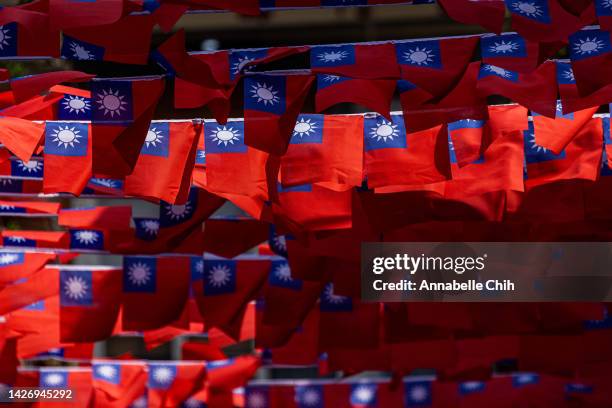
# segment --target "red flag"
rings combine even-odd
[[[207,382],[210,387],[216,389],[231,390],[245,385],[249,379],[253,376],[261,364],[259,358],[252,356],[240,356],[232,359],[210,362],[206,364],[207,372]]]
[[[204,250],[208,253],[228,258],[232,258],[246,252],[267,239],[270,225],[261,221],[247,218],[230,217],[232,218],[211,218],[206,221],[204,231]]]
[[[191,173],[195,162],[197,137],[202,125],[186,122],[181,123],[165,122],[156,122],[151,124],[133,172],[125,180],[125,194],[141,197],[151,197],[163,200],[170,203],[181,202],[185,201],[189,192]]]
[[[272,154],[283,155],[286,151],[295,122],[313,81],[313,77],[306,75],[275,76],[271,75],[254,75],[244,79],[244,102],[245,144],[249,146]]]
[[[4,252],[0,252],[0,288],[6,285],[13,283],[18,280],[32,275],[42,269],[46,265],[57,257],[53,253],[23,252]]]
[[[503,30],[503,26],[505,14],[505,5],[503,0],[482,1],[462,0],[441,0],[440,4],[449,17],[456,21],[466,24],[479,25],[492,32],[499,33]]]
[[[1,237],[2,235],[2,245],[6,247],[42,248],[61,249],[69,249],[69,234],[64,231],[49,231],[27,230],[5,230],[0,232]]]
[[[56,402],[56,406],[67,408],[71,406],[87,406],[90,402],[93,393],[92,384],[92,375],[90,367],[39,367],[39,381],[35,386],[42,388],[48,388],[63,389],[68,388],[73,390],[74,398],[69,401]]]
[[[330,45],[310,46],[310,62],[311,70],[316,73],[330,74],[363,79],[398,79],[400,74],[399,69],[393,58],[395,50],[393,43],[383,43],[379,44],[356,44]],[[382,65],[381,61],[386,61]]]
[[[607,74],[612,63],[612,44],[610,34],[608,31],[596,29],[586,29],[577,32],[570,36],[568,49],[569,48],[571,63],[576,85],[579,91],[580,96],[584,97],[589,96],[607,86],[612,83]]]
[[[190,277],[190,261],[188,257],[131,257],[124,257],[123,270],[122,325],[125,330],[149,330],[158,328],[171,323],[179,318],[184,309],[188,296]]]
[[[28,162],[38,146],[42,138],[45,128],[44,124],[34,123],[29,120],[20,119],[16,118],[4,116],[0,118],[0,142],[16,156],[23,161]]]
[[[361,136],[363,121],[362,116],[344,116],[316,115],[300,115],[294,127],[293,132],[287,152],[281,159],[280,181],[285,186],[292,186],[310,183],[326,182],[356,186],[360,186],[362,181],[362,168],[363,140]]]
[[[0,214],[3,214],[15,216],[23,216],[27,217],[30,216],[34,217],[41,216],[47,216],[51,217],[56,215],[59,213],[61,204],[57,203],[40,201],[6,201],[0,200]]]
[[[93,342],[105,339],[112,335],[119,312],[121,293],[121,269],[109,268],[100,268],[83,266],[61,267],[59,272],[60,300],[60,338],[62,342]]]
[[[180,362],[150,362],[148,365],[148,380],[147,389],[148,395],[147,402],[149,407],[161,408],[164,407],[177,406],[194,393],[203,387],[206,374],[206,369],[203,362]]]
[[[396,80],[392,79],[384,80],[360,79],[355,79],[333,75],[317,75],[317,91],[315,101],[315,107],[317,112],[322,112],[335,105],[341,103],[353,103],[361,105],[382,115],[388,118],[392,100],[396,85]]]
[[[540,146],[551,151],[556,154],[560,154],[587,123],[591,121],[593,114],[599,109],[595,107],[567,114],[563,114],[562,109],[562,102],[558,101],[557,105],[556,118],[553,119],[533,113],[533,122],[534,132],[536,136],[535,143]]]
[[[560,42],[550,44],[534,42],[524,39],[521,35],[514,33],[504,33],[500,35],[486,35],[481,38],[481,53],[483,63],[507,69],[511,71],[527,73],[533,71],[539,64],[555,54],[561,46]]]
[[[58,224],[61,226],[75,228],[100,228],[114,230],[124,230],[130,227],[132,212],[132,206],[101,206],[89,208],[90,207],[79,208],[63,209],[59,211]]]
[[[563,112],[565,114],[601,105],[607,104],[610,100],[610,95],[612,95],[612,84],[604,86],[598,90],[587,96],[581,96],[578,89],[571,64],[565,61],[556,61],[557,69],[557,78],[558,86]]]
[[[45,299],[58,293],[59,286],[58,269],[42,269],[37,272],[19,281],[7,286],[0,290],[0,315],[4,315],[12,311],[20,309],[38,301]]]
[[[76,28],[80,27],[95,26],[114,23],[120,19],[124,11],[126,4],[125,0],[102,0],[88,1],[54,0],[50,0],[48,10],[51,28],[55,30]]]
[[[3,39],[4,44],[0,54],[3,57],[15,57],[19,56],[24,57],[58,57],[60,33],[55,29],[51,28],[49,24],[49,17],[46,10],[30,10],[26,8],[32,4],[20,6],[3,7],[0,11],[0,25],[2,25]]]
[[[13,92],[16,102],[22,102],[36,96],[42,92],[48,91],[52,86],[67,82],[79,82],[88,81],[96,76],[77,71],[55,71],[51,72],[10,79],[10,86]]]
[[[102,407],[127,407],[145,392],[145,388],[147,381],[147,375],[145,363],[133,361],[92,360],[92,372],[94,396],[93,395],[95,405]]]

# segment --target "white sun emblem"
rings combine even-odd
[[[110,115],[111,118],[115,116],[115,115],[120,116],[123,111],[126,111],[126,106],[129,104],[124,100],[125,96],[119,94],[119,90],[114,90],[111,89],[107,90],[103,90],[101,94],[97,95],[99,99],[95,102],[101,105],[97,108],[104,111],[104,115]]]
[[[18,164],[19,169],[24,172],[31,173],[36,173],[42,170],[43,165],[42,162],[36,160],[24,161],[19,160],[17,164]]]
[[[511,72],[504,69],[503,68],[491,65],[485,65],[484,68],[486,71],[490,72],[495,75],[503,78],[507,78],[511,77]]]
[[[210,284],[214,287],[220,287],[224,286],[230,282],[231,276],[231,272],[230,268],[224,265],[215,265],[211,270],[208,277]]]
[[[80,243],[86,245],[90,245],[94,244],[98,241],[99,237],[98,233],[94,231],[85,230],[83,231],[78,231],[75,233],[75,237],[79,242]]]
[[[82,45],[76,42],[71,42],[69,46],[70,50],[71,51],[74,58],[78,60],[94,60],[94,55]]]
[[[300,118],[296,123],[294,127],[293,135],[301,137],[308,136],[312,133],[316,133],[317,129],[317,124],[309,119]]]
[[[97,178],[92,178],[91,181],[92,183],[106,187],[111,188],[117,188],[117,183],[116,181],[111,179]]]
[[[72,127],[66,124],[63,128],[60,124],[55,130],[54,128],[52,136],[55,138],[51,141],[57,144],[58,148],[63,146],[66,150],[69,147],[74,148],[76,143],[80,143],[79,139],[82,138],[79,131],[74,126]]]
[[[321,398],[320,393],[317,391],[313,389],[309,389],[304,391],[302,395],[302,403],[307,406],[315,406],[320,403]]]
[[[410,395],[410,399],[415,402],[420,402],[425,401],[428,397],[428,390],[423,386],[415,386],[411,388]]]
[[[489,51],[493,53],[497,53],[501,54],[510,53],[519,49],[519,44],[513,41],[508,41],[500,40],[499,42],[495,42],[494,44],[489,47]]]
[[[153,373],[153,377],[155,381],[161,384],[165,384],[170,383],[173,378],[173,373],[171,369],[167,367],[159,367],[154,369]]]
[[[159,131],[155,128],[151,128],[147,133],[145,140],[145,144],[147,148],[151,146],[156,147],[158,143],[161,144],[164,137],[162,132],[160,129]]]
[[[243,71],[248,71],[251,67],[246,65],[248,64],[256,60],[255,59],[247,56],[243,56],[245,57],[239,57],[237,62],[234,63],[232,67],[233,72],[235,75],[240,73]]]
[[[324,81],[327,82],[331,83],[339,81],[341,78],[340,76],[336,75],[325,75],[323,78]]]
[[[383,120],[381,123],[377,123],[375,127],[371,128],[370,137],[378,142],[382,140],[384,142],[395,140],[393,139],[399,136],[398,126],[388,121]]]
[[[46,374],[43,379],[43,383],[46,385],[51,386],[56,386],[62,384],[64,377],[60,374],[56,373],[52,373],[50,374]]]
[[[85,280],[80,277],[76,276],[72,276],[67,279],[64,284],[64,292],[69,298],[77,300],[84,298],[89,288]]]
[[[536,151],[536,153],[547,153],[548,151],[548,149],[544,147],[537,144],[536,142],[535,133],[531,133],[530,136],[529,142],[532,150]]]
[[[280,102],[280,98],[278,96],[278,91],[275,91],[273,86],[269,84],[263,83],[263,84],[258,82],[256,85],[252,85],[251,88],[252,98],[257,100],[257,104],[263,102],[264,106],[270,105],[274,105]]]
[[[114,366],[104,364],[106,365],[100,365],[96,367],[96,371],[97,375],[103,378],[109,379],[113,379],[118,375],[117,370]]]
[[[477,381],[470,381],[462,384],[463,388],[466,390],[472,391],[475,390],[479,389],[481,387],[481,383]]]
[[[366,403],[366,404],[372,401],[374,397],[374,393],[372,389],[370,387],[364,386],[358,386],[353,392],[354,398],[358,401],[362,403]]]
[[[432,50],[425,47],[416,46],[415,48],[410,49],[402,54],[407,62],[421,66],[422,65],[428,65],[434,61],[434,54]]]
[[[274,274],[278,280],[285,282],[289,282],[293,280],[293,279],[291,275],[291,270],[288,264],[284,263],[277,266],[274,271]]]
[[[71,113],[75,112],[78,114],[85,113],[91,109],[90,102],[86,98],[72,95],[66,95],[67,99],[63,100],[64,109]]]
[[[279,249],[284,251],[287,249],[287,245],[285,236],[283,235],[275,235],[273,238],[274,245],[278,247]]]
[[[265,408],[267,405],[266,397],[261,393],[257,392],[253,393],[251,393],[248,398],[247,405],[251,408]]]
[[[228,146],[228,144],[234,144],[234,141],[240,141],[240,134],[239,130],[235,129],[232,127],[223,126],[221,127],[217,127],[217,129],[212,131],[211,139],[219,145],[223,144],[224,146]]]
[[[9,253],[2,253],[4,254],[0,254],[0,265],[7,265],[11,264],[15,262],[20,258],[17,254]]]
[[[577,54],[582,55],[587,55],[596,53],[600,51],[604,46],[603,41],[595,37],[589,38],[591,37],[587,37],[583,39],[580,39],[573,44],[573,49]]]
[[[575,82],[575,77],[573,71],[570,69],[565,69],[562,74],[563,78],[571,82]]]
[[[145,285],[149,281],[151,277],[151,273],[150,269],[146,264],[138,262],[130,265],[128,272],[128,278],[131,283],[137,286]]]
[[[151,235],[155,235],[158,233],[160,226],[159,221],[155,220],[144,220],[140,222],[141,229],[142,228],[147,234]]]
[[[26,242],[26,238],[25,237],[17,236],[10,236],[6,238],[13,243],[24,243]]]
[[[13,38],[9,36],[10,32],[9,30],[4,28],[4,26],[0,25],[0,50],[1,50],[5,49],[3,48],[9,46],[9,42],[7,41]]]
[[[539,6],[533,2],[517,1],[513,3],[512,2],[511,6],[514,11],[525,16],[533,18],[539,17],[543,15],[543,11],[540,6]]]
[[[317,58],[321,61],[327,63],[340,61],[347,57],[350,54],[346,51],[341,50],[337,51],[328,51],[317,55]]]
[[[170,219],[175,220],[180,220],[186,218],[192,210],[191,204],[188,200],[185,204],[181,205],[168,205],[166,209],[167,210],[166,215],[170,217]]]
[[[328,284],[324,291],[324,295],[327,301],[332,304],[338,304],[346,302],[349,298],[348,297],[334,294],[333,289],[333,284]]]

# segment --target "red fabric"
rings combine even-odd
[[[96,26],[113,23],[119,20],[123,14],[125,1],[123,0],[101,0],[94,3],[90,2],[76,2],[68,0],[49,0],[49,13],[50,25],[52,29],[67,29],[91,26]]]
[[[132,212],[132,206],[99,206],[92,208],[80,208],[64,209],[59,211],[58,224],[61,226],[75,228],[100,228],[114,230],[124,230],[130,227]]]
[[[267,239],[269,232],[269,225],[261,221],[247,218],[245,219],[219,219],[213,218],[206,221],[204,231],[204,250],[209,253],[228,258],[232,258],[246,252]]]
[[[208,107],[216,121],[223,124],[226,123],[230,112],[230,98],[235,86],[216,88],[208,87],[176,77],[174,87],[174,106],[178,109],[189,109],[198,108],[204,106]]]
[[[21,160],[26,162],[30,160],[36,149],[41,141],[45,128],[44,124],[34,123],[28,120],[4,116],[0,118],[0,142]]]
[[[49,231],[27,230],[3,230],[5,231],[0,231],[0,233],[4,239],[4,246],[10,246],[10,237],[16,237],[23,238],[34,241],[35,247],[40,248],[63,249],[69,249],[69,236],[67,232],[63,231]]]
[[[440,4],[449,17],[456,21],[466,24],[479,25],[492,32],[498,33],[502,32],[505,14],[505,5],[503,0],[482,1],[476,2],[469,0],[441,0]]]
[[[562,115],[561,109],[557,109],[557,117],[553,119],[539,115],[533,115],[533,120],[535,136],[535,141],[538,145],[548,149],[558,154],[567,147],[580,131],[585,126],[590,122],[593,115],[597,110],[597,107],[574,112],[568,115]]]
[[[0,290],[0,315],[4,315],[12,311],[20,309],[40,300],[42,300],[57,294],[59,289],[59,284],[58,271],[55,269],[42,269],[28,277],[25,281],[7,286]]]
[[[55,215],[59,213],[60,211],[61,204],[59,203],[40,201],[8,201],[0,200],[0,205],[10,206],[25,210],[25,214],[40,214]]]
[[[144,393],[147,380],[146,366],[141,362],[136,362],[122,361],[119,365],[119,380],[118,385],[100,378],[93,377],[93,401],[95,406],[104,407],[127,407],[135,400]],[[94,360],[92,369],[95,370],[106,363],[116,364],[118,361]]]
[[[206,375],[206,371],[204,363],[197,362],[178,362],[175,364],[163,363],[158,366],[173,365],[176,370],[176,374],[172,381],[165,389],[161,388],[154,388],[149,386],[147,390],[148,394],[147,402],[149,407],[160,408],[167,407],[178,406],[191,395],[198,390],[202,388]],[[154,375],[155,365],[149,364],[149,377]]]
[[[46,11],[40,10],[29,10],[24,7],[12,6],[14,7],[4,7],[0,12],[0,24],[4,25],[13,22],[18,23],[18,37],[17,52],[18,56],[46,56],[55,57],[59,56],[59,44],[60,38],[58,30],[50,26],[50,18]]]
[[[313,73],[317,73],[332,74],[354,78],[367,79],[397,79],[400,74],[397,63],[395,61],[395,52],[394,45],[390,43],[384,43],[382,44],[357,44],[353,46],[355,58],[353,64],[337,66],[311,67]],[[379,63],[385,60],[384,64]]]
[[[66,82],[80,82],[87,81],[96,76],[78,71],[55,71],[51,72],[16,78],[14,78],[9,82],[14,95],[16,102],[23,102],[43,92],[48,90],[55,85]]]
[[[207,378],[208,386],[215,389],[232,390],[232,389],[245,386],[247,382],[255,373],[260,366],[260,362],[259,358],[252,356],[240,356],[227,361],[221,361],[214,364],[208,365]]]
[[[48,263],[55,259],[55,254],[47,253],[26,252],[22,254],[23,258],[23,262],[9,263],[3,263],[0,267],[0,287],[10,284],[21,278],[26,278],[44,267]],[[2,253],[0,257],[5,257],[2,259],[8,259],[19,254],[15,253]]]
[[[13,100],[10,106],[2,110],[2,114],[6,116],[10,116],[23,119],[34,120],[54,120],[57,116],[56,110],[57,103],[65,96],[52,90],[58,86],[52,86],[50,94],[42,96],[37,96],[21,103],[15,105]]]

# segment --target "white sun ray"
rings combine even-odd
[[[291,270],[288,264],[287,263],[283,263],[279,265],[278,265],[273,272],[277,279],[283,282],[288,282],[293,281],[293,279],[291,275]]]
[[[160,225],[159,221],[155,220],[144,220],[140,222],[141,229],[142,228],[147,234],[152,235],[156,235],[159,231]]]
[[[265,106],[270,105],[274,105],[280,102],[280,99],[277,92],[272,85],[258,82],[256,85],[251,85],[251,97],[257,101],[257,103],[263,103]]]
[[[92,183],[106,187],[111,188],[117,188],[118,186],[118,182],[117,184],[116,180],[111,179],[99,178],[92,178],[91,181]]]
[[[154,127],[148,131],[146,136],[145,139],[145,144],[147,148],[151,146],[156,147],[157,145],[162,143],[164,136],[162,131],[158,130]]]
[[[274,245],[276,245],[280,250],[284,251],[288,250],[287,249],[286,237],[283,235],[275,235],[273,238]]]
[[[219,145],[223,144],[224,146],[228,146],[228,144],[234,144],[235,141],[239,141],[241,134],[239,130],[234,128],[230,126],[231,127],[225,126],[219,126],[214,130],[212,132],[211,139]]]
[[[143,395],[135,400],[133,402],[130,407],[131,408],[147,408],[148,404],[147,397]]]
[[[564,79],[571,82],[575,82],[575,77],[572,69],[567,69],[563,71],[562,75]]]
[[[540,153],[544,154],[548,152],[548,149],[544,147],[537,144],[536,142],[535,133],[532,132],[529,136],[529,141],[531,148],[532,151],[533,149],[536,153]]]
[[[382,140],[383,142],[392,141],[397,137],[399,137],[398,125],[396,125],[391,122],[384,120],[381,122],[377,123],[376,126],[371,128],[370,133],[370,138],[375,139],[377,142]]]
[[[350,54],[346,51],[342,50],[338,50],[336,51],[326,51],[321,53],[317,55],[317,58],[322,62],[326,63],[337,62],[342,60],[346,58]]]
[[[10,30],[5,28],[3,25],[0,25],[0,50],[3,50],[4,48],[9,46],[11,44],[7,41],[12,39],[12,37],[8,34],[10,34]]]
[[[418,45],[414,47],[403,53],[403,56],[406,62],[417,65],[421,66],[425,66],[430,64],[434,62],[434,58],[435,54],[432,50],[426,47],[419,47]]]
[[[296,123],[294,127],[293,134],[294,136],[298,136],[302,138],[316,132],[319,129],[316,123],[310,119],[306,119],[302,117]]]
[[[494,44],[489,46],[489,51],[493,53],[503,54],[510,53],[519,49],[519,44],[514,41],[508,41],[500,40],[499,42],[495,41]]]
[[[80,44],[76,42],[72,42],[69,44],[69,48],[72,53],[73,58],[77,59],[78,60],[94,60],[95,58],[94,54],[90,52],[87,48]]]
[[[52,130],[52,136],[55,138],[51,141],[57,144],[58,147],[64,147],[66,150],[69,147],[74,148],[76,144],[80,143],[79,139],[83,137],[80,133],[80,130],[77,130],[76,127],[68,125],[64,126],[60,125],[56,128]]]
[[[87,284],[83,278],[76,276],[72,276],[67,278],[64,284],[64,292],[68,297],[72,299],[77,300],[83,299],[86,295],[89,288]]]
[[[184,205],[167,205],[166,210],[166,215],[170,217],[170,219],[175,221],[184,219],[191,213],[192,209],[191,202],[187,201]]]
[[[484,67],[485,70],[497,76],[504,78],[509,78],[513,75],[512,74],[511,72],[500,67],[495,66],[493,65],[485,64]]]
[[[573,51],[580,55],[585,55],[596,54],[603,49],[605,45],[603,41],[594,36],[592,37],[587,37],[577,40],[573,45]]]
[[[19,256],[18,254],[10,253],[3,253],[1,254],[0,255],[0,265],[8,265],[14,263],[19,260]]]
[[[543,12],[542,7],[531,1],[516,1],[511,4],[512,10],[527,17],[534,18],[543,16],[544,10]]]
[[[8,178],[4,178],[0,177],[0,183],[2,186],[6,186],[11,185],[13,184],[13,180]]]
[[[41,161],[35,160],[24,161],[18,160],[17,163],[19,169],[24,172],[31,173],[37,173],[42,170],[43,166],[43,164]]]
[[[347,296],[338,295],[334,294],[333,289],[334,288],[333,284],[328,284],[324,290],[324,296],[327,301],[332,304],[338,304],[346,302],[351,298],[345,297]]]
[[[225,265],[217,265],[212,267],[209,273],[208,278],[210,284],[214,287],[221,287],[226,285],[230,282],[231,278],[231,271],[229,267]]]
[[[133,285],[140,286],[147,284],[151,278],[151,271],[148,265],[141,262],[136,262],[138,263],[131,264],[128,269],[128,279]]]
[[[84,230],[82,231],[78,231],[75,233],[75,237],[78,241],[80,243],[86,245],[92,245],[98,242],[99,238],[99,234],[97,232],[89,230]]]
[[[78,114],[85,113],[91,109],[90,101],[83,97],[72,95],[66,95],[66,99],[63,101],[64,109],[70,113],[74,112]]]
[[[333,83],[338,81],[342,78],[340,76],[336,75],[325,75],[322,79],[326,82]]]
[[[611,9],[612,9],[612,0],[603,0],[599,2],[600,6],[604,8]]]
[[[12,205],[7,205],[3,204],[1,205],[0,206],[0,210],[7,211],[15,210],[16,208],[16,207]]]
[[[125,96],[120,94],[119,90],[108,89],[97,95],[98,99],[96,101],[99,105],[98,109],[104,111],[104,115],[110,115],[111,118],[115,116],[115,115],[120,116],[122,112],[127,110],[128,103],[125,99]]]
[[[481,387],[482,383],[477,381],[470,381],[462,383],[462,386],[465,390],[472,391],[479,389]]]
[[[8,240],[14,243],[24,243],[27,241],[25,237],[19,236],[11,236],[7,237]]]
[[[256,60],[255,59],[255,58],[247,56],[242,56],[244,57],[239,57],[237,61],[233,64],[232,69],[233,74],[235,75],[239,74],[244,71],[248,71],[253,67],[247,65]]]

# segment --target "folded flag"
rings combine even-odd
[[[393,58],[394,54],[394,45],[391,43],[382,43],[378,44],[363,44],[323,45],[310,47],[310,67],[313,72],[319,74],[329,74],[364,79],[398,79],[400,74],[399,69]]]
[[[41,140],[45,130],[45,125],[27,120],[14,117],[4,116],[0,116],[0,143],[2,144],[23,162],[29,162],[36,150]]]
[[[59,31],[50,29],[49,22],[49,15],[45,12],[40,12],[33,10],[28,10],[15,6],[13,7],[3,7],[0,11],[0,27],[2,41],[0,41],[0,58],[29,57],[57,57],[59,49]]]
[[[11,157],[4,162],[0,162],[0,175],[15,180],[36,180],[43,181],[44,163],[40,157],[32,157],[32,160],[24,161]]]
[[[187,198],[189,191],[192,170],[195,163],[197,137],[203,125],[186,122],[156,122],[151,124],[132,174],[126,177],[124,190],[126,194],[141,197],[151,197],[173,203],[180,201],[184,202]]]
[[[47,388],[56,389],[71,389],[74,393],[74,397],[70,403],[79,406],[86,406],[90,401],[93,394],[91,368],[87,367],[39,367],[39,383],[35,385],[43,389]]]
[[[68,235],[65,231],[50,231],[28,230],[5,230],[0,232],[3,240],[2,243],[4,246],[21,247],[32,247],[58,249],[68,249],[69,240]]]
[[[0,200],[0,215],[23,216],[56,216],[60,210],[60,203],[37,201],[28,202],[24,201],[6,201]]]
[[[28,306],[34,303],[45,299],[57,294],[59,289],[59,271],[56,269],[41,269],[25,278],[22,278],[12,284],[6,286],[0,290],[0,314],[5,315],[11,312]]]
[[[13,283],[23,278],[26,278],[39,271],[47,264],[55,259],[55,254],[38,252],[8,252],[2,251],[0,254],[0,287]]]
[[[570,113],[563,114],[562,101],[557,101],[557,107],[556,118],[552,119],[533,112],[533,125],[536,138],[535,143],[542,148],[550,150],[555,154],[560,154],[563,149],[567,146],[586,124],[591,121],[593,114],[598,110],[598,106]]]
[[[287,153],[281,157],[280,181],[285,186],[292,186],[310,183],[327,182],[356,186],[360,186],[362,179],[362,164],[363,140],[360,136],[363,125],[363,118],[359,116],[351,116],[307,114],[299,116],[294,126]]]
[[[475,2],[471,0],[440,0],[440,4],[449,17],[454,20],[466,24],[479,25],[494,33],[500,33],[503,29],[505,14],[505,6],[503,0],[496,0],[481,2]]]
[[[469,64],[480,37],[473,36],[461,38],[428,40],[414,40],[395,43],[396,59],[401,69],[401,78],[421,88],[437,98],[446,95],[463,74]]]
[[[64,31],[61,52],[61,57],[68,60],[79,61],[109,61],[128,64],[147,64],[154,22],[152,15],[128,15],[109,25],[97,24],[92,27],[84,27]],[[129,37],[129,41],[124,40]]]
[[[315,107],[317,112],[321,112],[339,103],[353,103],[361,105],[386,117],[389,117],[391,104],[396,85],[396,80],[392,79],[381,80],[367,79],[355,79],[328,74],[326,75],[317,75],[317,91],[315,99]]]
[[[92,102],[92,129],[95,134],[94,143],[95,155],[93,165],[94,172],[117,178],[121,178],[132,172],[146,138],[157,103],[163,92],[165,84],[163,78],[142,78],[133,80],[127,79],[106,79],[93,81],[91,86]]]
[[[612,83],[607,73],[612,65],[612,46],[610,32],[604,30],[594,29],[586,29],[576,32],[569,37],[569,43],[568,47],[574,76],[572,79],[576,83],[580,96],[586,97]]]
[[[498,35],[486,35],[482,37],[480,43],[482,60],[485,64],[497,66],[511,71],[528,73],[533,70],[542,62],[557,50],[552,47],[546,47],[546,44],[542,44],[524,39],[520,34],[514,33],[505,33]]]
[[[97,207],[88,207],[64,209],[59,211],[58,224],[61,226],[75,228],[101,228],[115,230],[124,230],[129,228],[131,223],[132,210],[132,206],[101,206]]]
[[[185,306],[188,295],[190,279],[190,263],[188,257],[130,257],[124,257],[123,266],[122,326],[124,330],[151,330],[167,325],[179,318]]]
[[[60,340],[65,343],[74,342],[93,342],[102,340],[111,336],[119,314],[121,294],[121,270],[116,268],[79,266],[59,267],[60,305]]]
[[[221,360],[208,362],[206,366],[207,370],[207,382],[212,389],[221,390],[231,390],[235,388],[243,386],[255,373],[261,364],[260,359],[256,357],[247,355],[225,360]]]
[[[280,156],[286,152],[290,137],[297,117],[309,92],[313,79],[310,75],[253,75],[244,79],[244,110],[245,144],[262,151]]]
[[[92,375],[95,404],[101,406],[119,406],[126,407],[144,393],[147,380],[146,366],[143,362],[131,361],[92,360]]]
[[[542,115],[554,118],[555,116],[557,95],[556,72],[556,68],[554,62],[546,62],[532,72],[527,74],[523,74],[507,70],[496,66],[485,64],[481,65],[478,79],[477,88],[478,93],[483,96],[498,95],[504,96]]]
[[[92,147],[91,126],[86,123],[62,122],[47,121],[45,129],[45,145],[44,149],[45,159],[43,189],[44,193],[58,193],[63,192],[78,195],[82,192],[92,175]]]
[[[114,23],[120,19],[124,12],[124,7],[128,6],[126,0],[96,0],[92,1],[88,0],[51,0],[48,4],[48,11],[51,29],[56,30],[63,30],[91,26],[96,26]]]
[[[186,81],[176,76],[174,83],[174,106],[178,109],[194,109],[204,106],[208,107],[216,121],[226,124],[231,108],[231,96],[234,90],[235,85],[225,87],[211,88],[194,82]]]
[[[23,102],[48,90],[52,87],[61,83],[68,82],[82,82],[90,80],[96,76],[78,71],[55,71],[45,73],[26,76],[22,77],[14,78],[10,80],[10,86],[16,102]]]
[[[206,370],[204,362],[149,362],[148,367],[147,398],[148,406],[158,408],[173,406],[178,406],[191,395],[203,387],[206,374]]]
[[[269,230],[268,223],[245,217],[229,217],[219,218],[210,218],[206,221],[203,236],[204,250],[209,253],[227,258],[232,258],[248,251],[265,240],[266,240]]]
[[[440,126],[414,133],[407,133],[404,124],[404,118],[400,115],[392,115],[392,122],[380,117],[365,117],[363,126],[364,154],[364,175],[370,188],[398,185],[420,185],[443,181],[450,178],[449,160],[445,145],[446,137],[444,127]],[[398,173],[398,168],[405,169]]]

